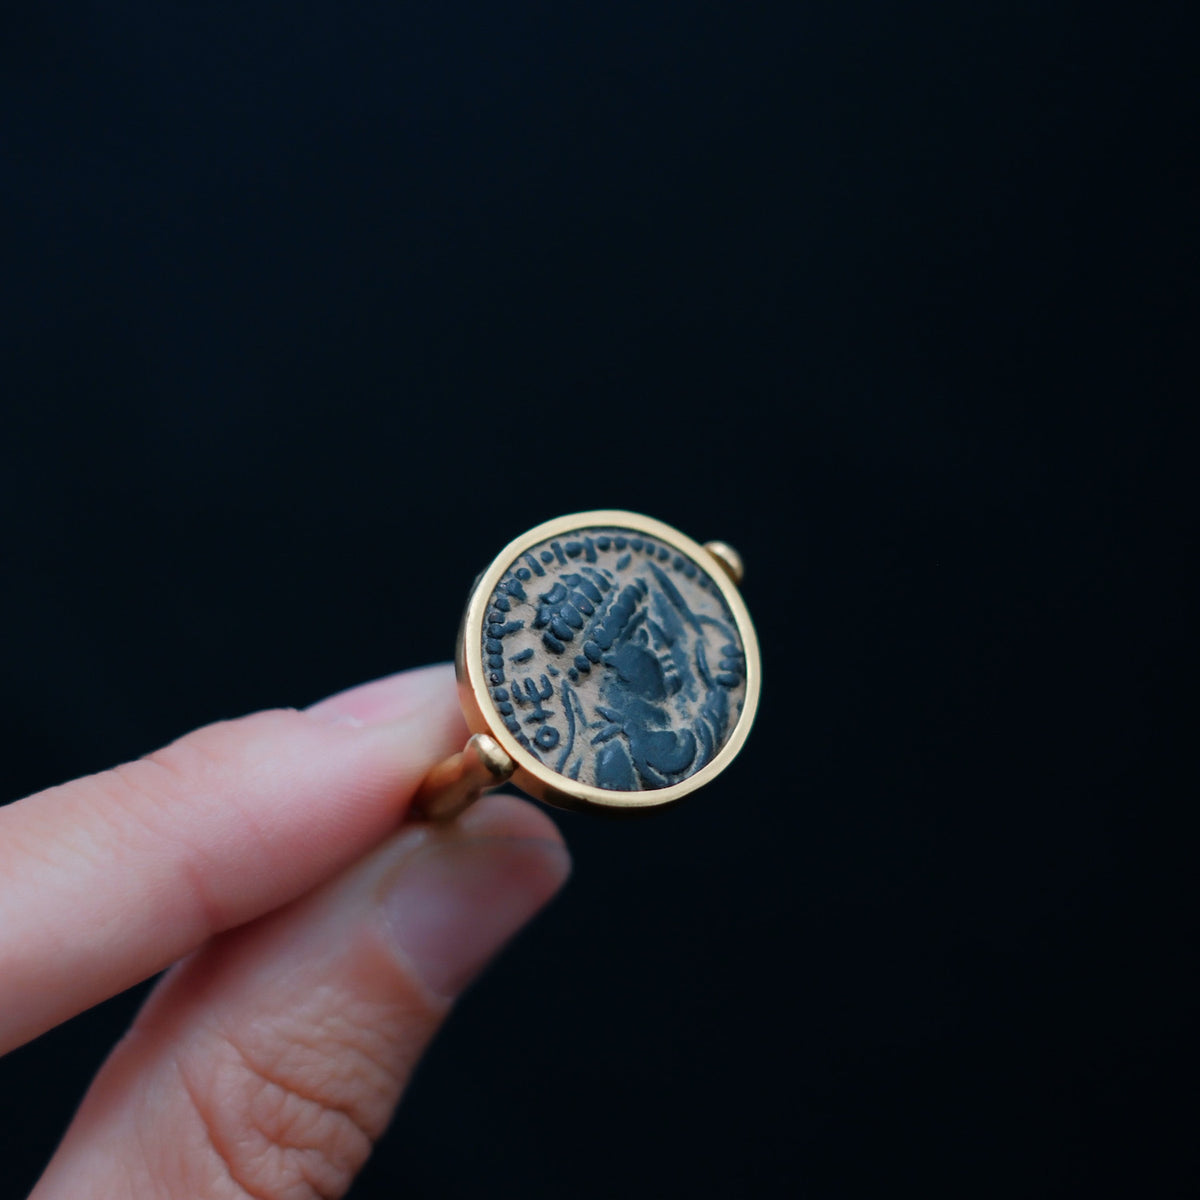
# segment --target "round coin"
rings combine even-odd
[[[669,803],[711,779],[738,752],[753,718],[759,692],[759,656],[753,628],[738,590],[709,551],[669,526],[634,513],[603,511],[558,518],[529,532],[509,545],[475,585],[460,633],[458,664],[466,714],[473,731],[490,733],[517,764],[513,781],[535,796],[566,807],[645,808]]]

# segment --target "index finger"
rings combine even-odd
[[[244,923],[299,896],[364,854],[402,820],[415,789],[430,765],[463,746],[467,733],[459,710],[451,667],[441,666],[397,675],[324,701],[307,712],[269,711],[205,727],[138,761],[45,791],[0,809],[0,1054],[163,968],[222,930]]]

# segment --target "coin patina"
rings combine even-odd
[[[759,691],[759,655],[752,624],[726,564],[709,550],[670,527],[637,514],[606,510],[555,519],[511,542],[476,583],[460,632],[458,671],[468,723],[475,732],[489,734],[514,761],[514,783],[548,802],[576,808],[637,809],[668,804],[712,779],[740,749],[754,715]]]

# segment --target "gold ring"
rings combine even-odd
[[[551,805],[577,810],[629,813],[667,806],[714,779],[740,751],[755,717],[762,683],[757,635],[739,590],[743,568],[737,552],[723,542],[698,543],[662,522],[629,511],[602,510],[559,517],[529,530],[508,544],[475,581],[459,628],[456,668],[462,710],[473,735],[464,750],[432,769],[417,792],[416,810],[429,818],[453,818],[489,788],[510,780],[528,794]]]

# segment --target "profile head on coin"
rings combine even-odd
[[[518,765],[513,781],[540,798],[569,807],[636,809],[667,804],[713,778],[739,749],[754,716],[759,688],[759,658],[753,628],[737,589],[710,552],[669,526],[632,513],[600,512],[561,518],[534,529],[508,546],[479,581],[469,603],[460,640],[459,670],[469,722],[474,730],[492,733]]]

